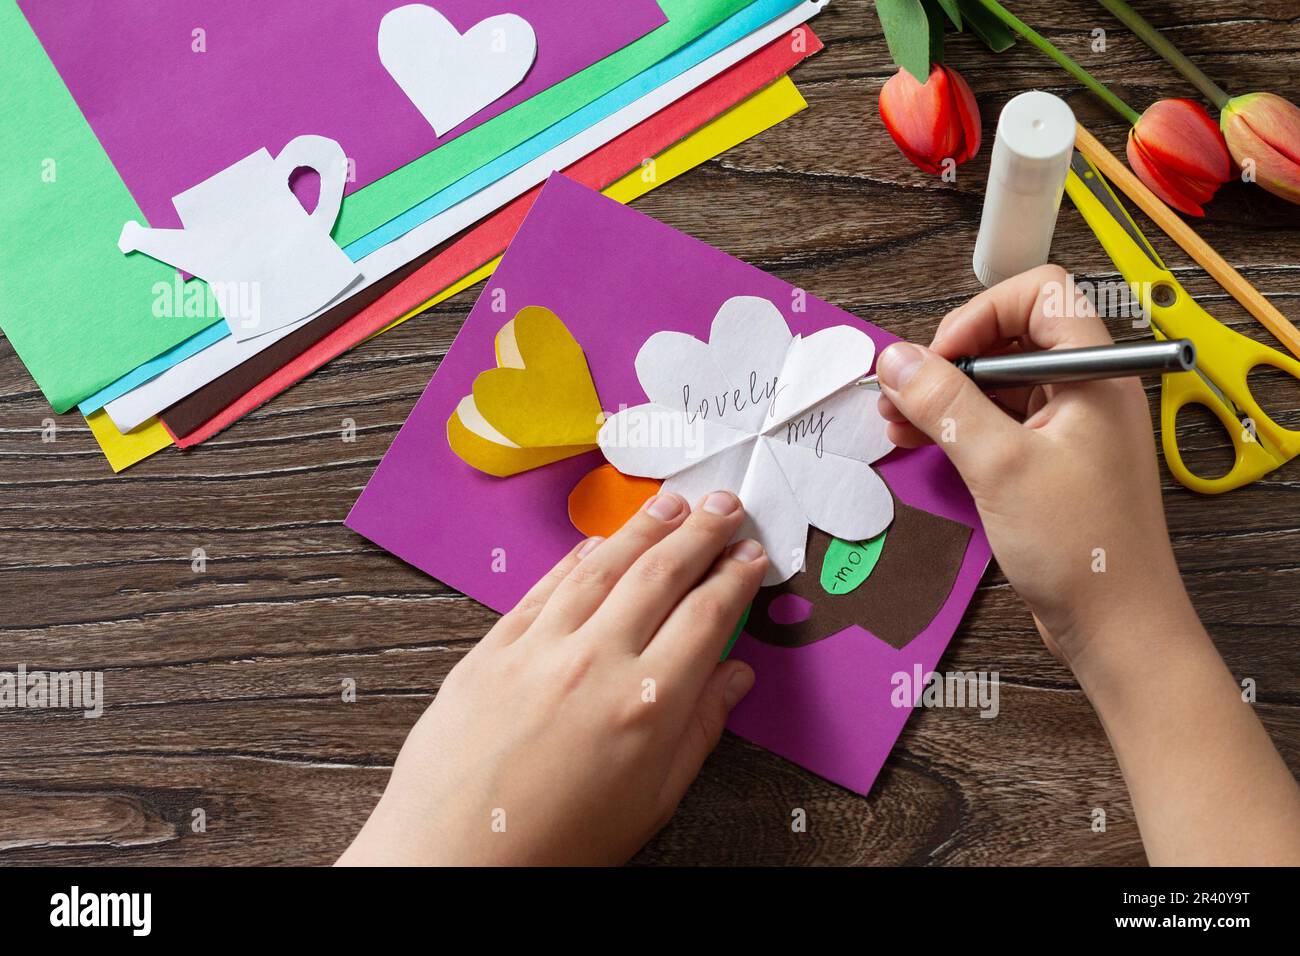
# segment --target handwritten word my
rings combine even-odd
[[[787,445],[802,441],[810,436],[816,436],[814,450],[818,458],[823,457],[825,432],[830,423],[834,420],[834,416],[827,416],[824,409],[819,411],[815,411],[797,419],[793,419],[786,424],[786,437]]]

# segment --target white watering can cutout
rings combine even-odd
[[[124,225],[118,244],[123,253],[138,251],[207,280],[237,342],[281,328],[309,316],[334,299],[360,278],[360,271],[329,235],[340,208],[347,174],[347,158],[337,141],[316,135],[302,135],[289,142],[274,160],[264,147],[172,199],[184,229],[149,229],[132,220]],[[291,174],[299,167],[313,168],[320,176],[320,195],[314,210],[308,214],[288,186]]]

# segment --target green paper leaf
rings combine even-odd
[[[888,47],[895,63],[909,72],[923,85],[927,80],[930,70],[930,24],[921,0],[874,0]]]
[[[849,542],[836,538],[832,539],[827,549],[820,575],[820,584],[827,593],[837,595],[847,594],[859,587],[871,574],[879,560],[886,536],[887,530],[870,539],[859,542]]]
[[[995,53],[1000,53],[1011,47],[1017,40],[1016,34],[977,0],[958,0],[966,28],[980,39]]]
[[[753,605],[749,603],[744,610],[727,644],[720,657],[720,661],[726,660],[748,621]]]

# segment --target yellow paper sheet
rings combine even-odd
[[[604,195],[626,204],[787,119],[806,108],[806,102],[789,77],[783,77],[749,97],[656,156],[653,161],[654,176],[646,175],[646,169],[635,170],[603,190]],[[101,409],[86,419],[114,471],[118,472],[171,444],[170,436],[155,418],[127,435],[121,435]],[[376,334],[380,334],[491,276],[501,260],[499,256],[396,319]]]
[[[104,409],[100,409],[86,417],[86,421],[114,472],[118,472],[172,444],[172,438],[160,421],[154,417],[127,434],[120,433]]]

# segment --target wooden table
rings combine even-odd
[[[171,449],[114,478],[79,416],[59,418],[55,442],[41,441],[50,411],[6,341],[0,350],[0,668],[104,670],[108,705],[100,720],[54,711],[0,711],[0,863],[325,864],[350,841],[380,793],[404,734],[495,615],[362,540],[341,522],[454,337],[477,288],[342,357],[191,454]],[[972,709],[916,712],[870,796],[863,799],[728,734],[670,825],[637,858],[636,863],[1142,864],[1144,857],[1129,801],[1102,729],[1070,674],[1045,652],[1025,609],[992,567],[944,660],[944,668],[1001,673],[1001,716],[985,721]],[[1035,87],[1059,93],[1111,149],[1122,150],[1126,130],[1104,108],[1026,44],[995,57],[971,38],[949,36],[948,62],[968,77],[984,112],[985,148],[949,185],[915,171],[889,142],[875,110],[879,86],[892,71],[874,12],[864,0],[836,0],[815,25],[828,47],[794,74],[812,109],[639,201],[638,208],[908,338],[927,342],[939,317],[978,289],[970,267],[996,113],[1011,95]],[[1165,501],[1176,550],[1194,601],[1236,676],[1258,682],[1258,711],[1292,767],[1300,766],[1300,464],[1219,500],[1194,496],[1165,476]],[[1300,21],[1294,1],[1209,3],[1139,3],[1185,50],[1234,91],[1272,90],[1300,101]],[[1241,184],[1227,186],[1200,231],[1291,317],[1300,314],[1300,211]],[[1014,9],[1135,105],[1195,92],[1092,2],[1015,1]],[[1139,220],[1183,283],[1221,319],[1253,336],[1268,338],[1241,308],[1144,220]],[[1061,214],[1053,255],[1082,276],[1115,278],[1112,266],[1068,203]],[[1294,428],[1300,417],[1299,392],[1270,383],[1261,392]],[[1190,436],[1204,458],[1224,455],[1226,438],[1205,426]],[[791,809],[807,810],[807,833],[790,832]],[[1107,29],[1107,53],[1089,49],[1095,26]],[[1106,832],[1090,829],[1094,807],[1107,811]],[[1097,495],[1124,495],[1123,474]],[[94,290],[86,290],[86,321],[95,321]],[[342,701],[344,682],[356,681],[356,702]],[[197,548],[207,553],[204,571],[191,569]],[[355,442],[342,440],[347,420],[356,422]],[[1139,335],[1116,321],[1117,338]]]

